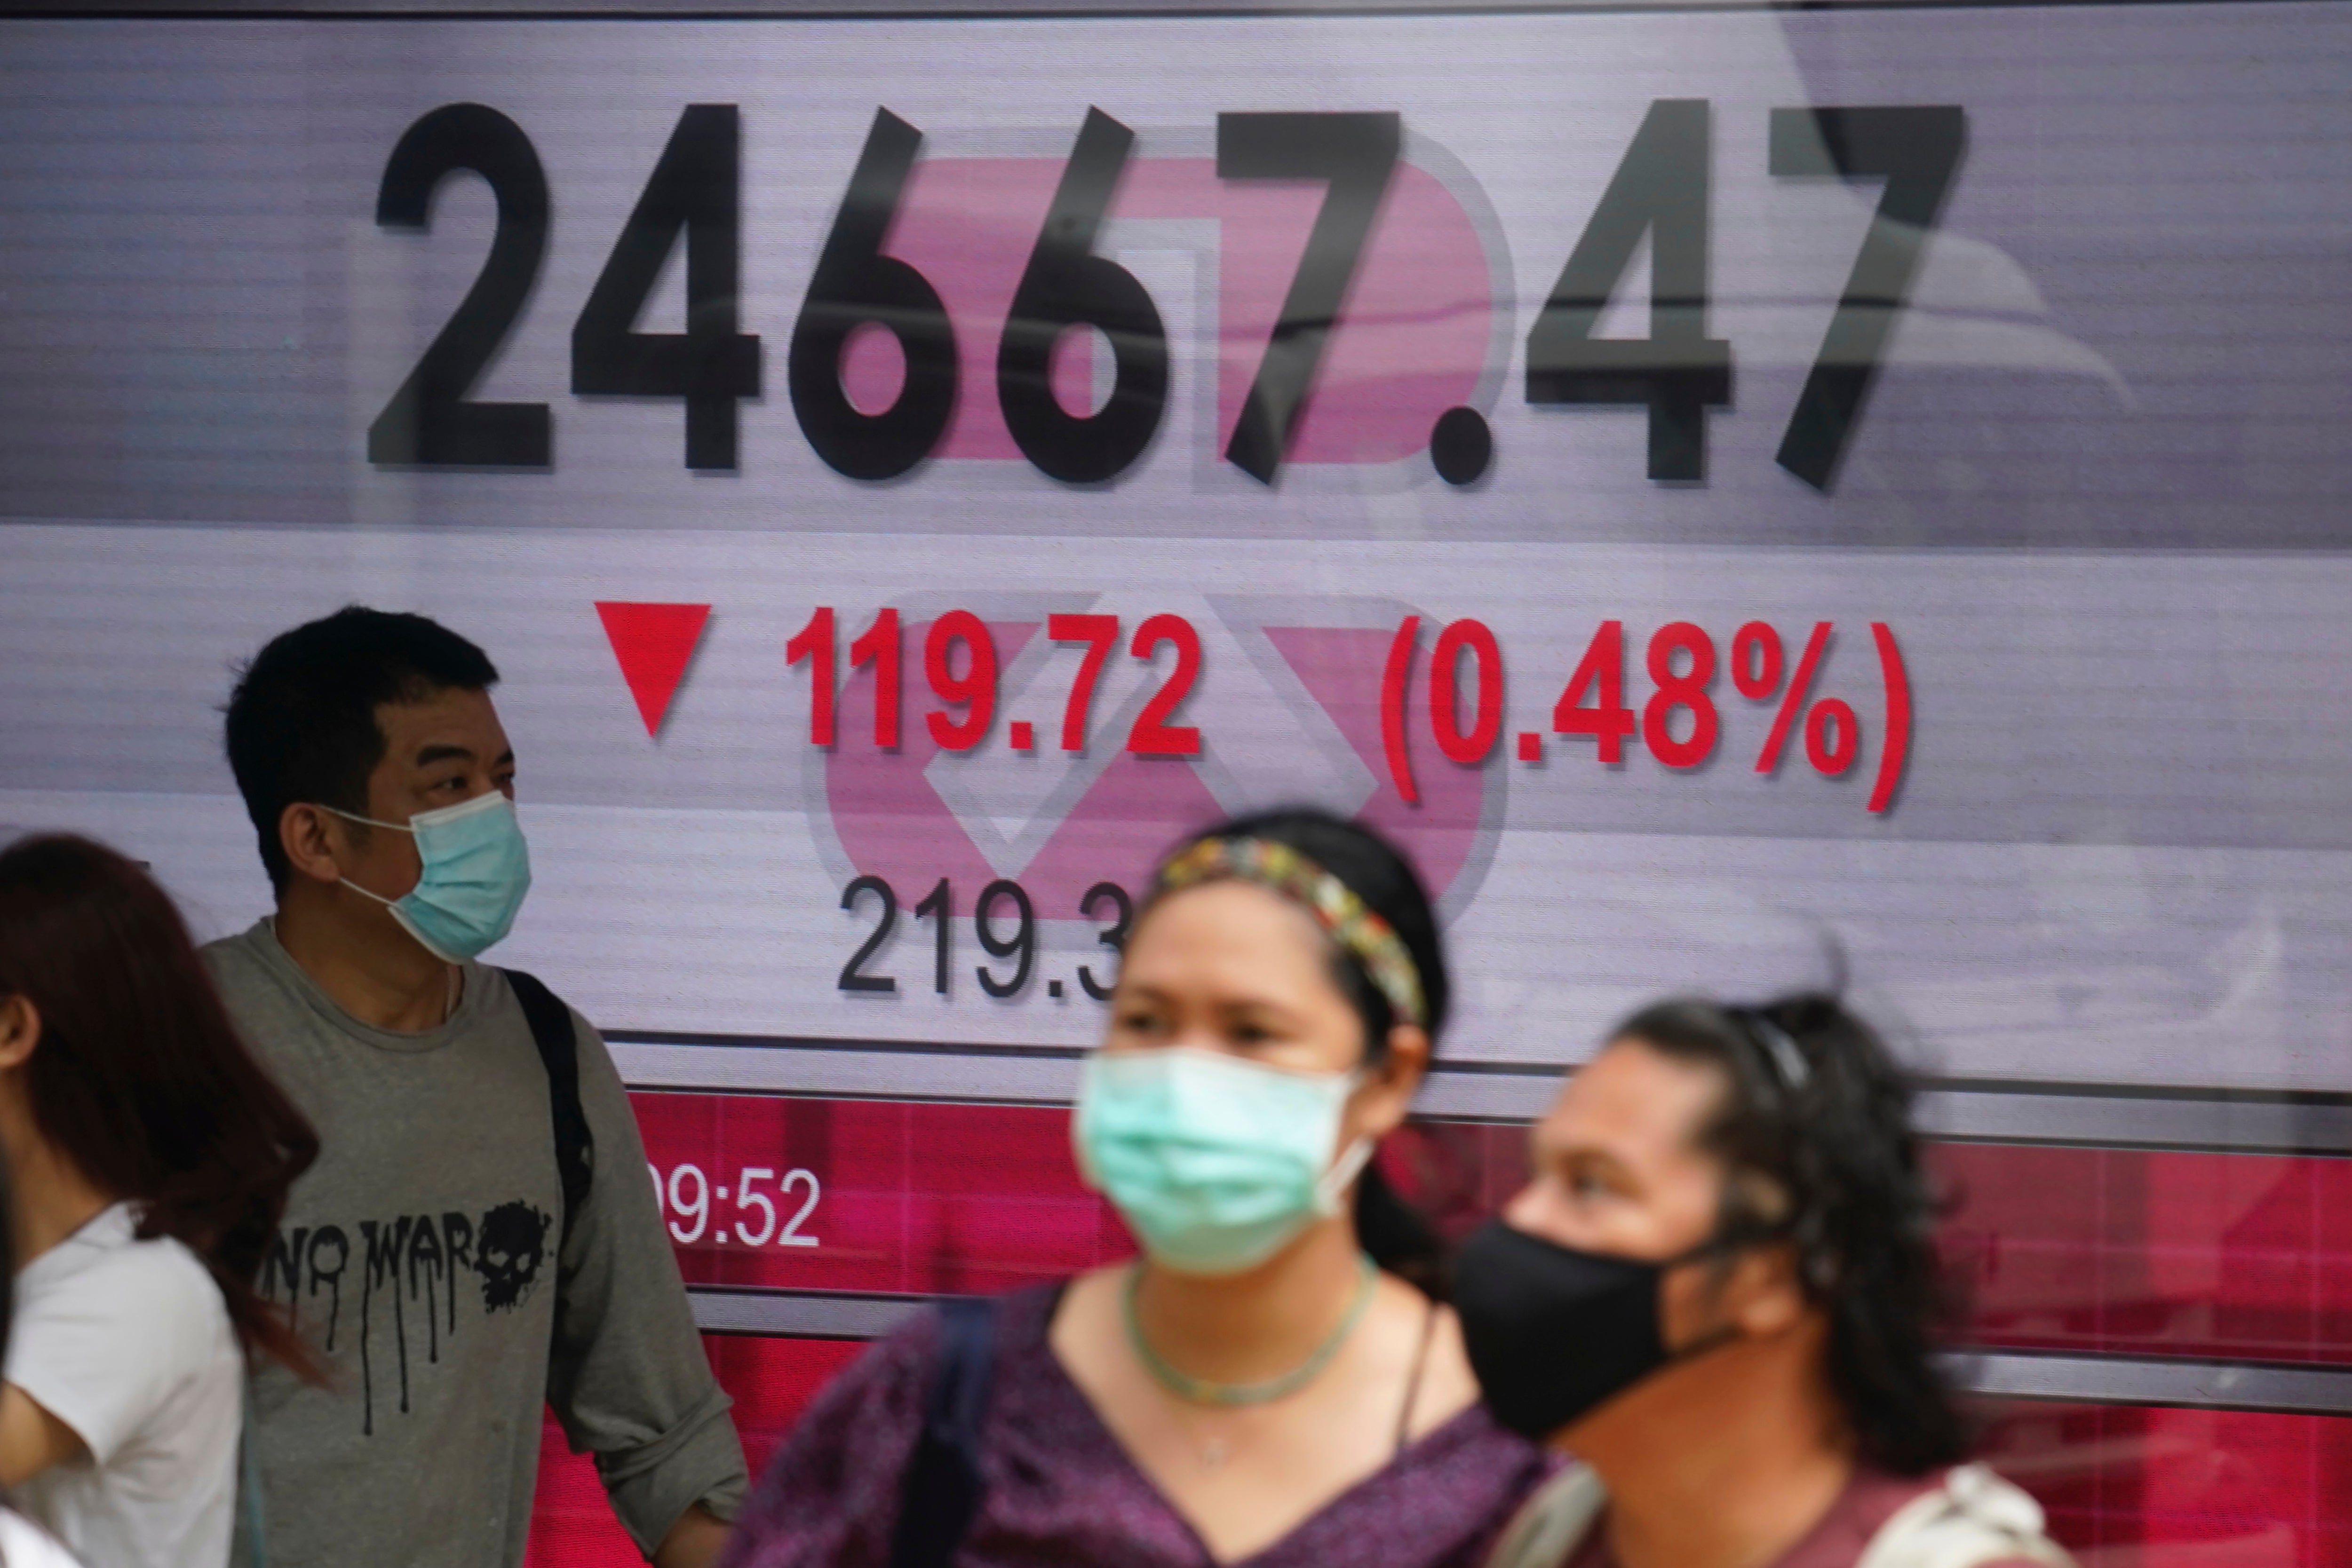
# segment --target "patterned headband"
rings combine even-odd
[[[1207,837],[1192,843],[1162,864],[1156,885],[1162,894],[1217,880],[1239,880],[1267,889],[1300,906],[1358,962],[1401,1021],[1425,1028],[1427,1019],[1421,977],[1416,965],[1392,926],[1339,879],[1290,846],[1264,839]]]

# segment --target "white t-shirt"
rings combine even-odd
[[[14,1489],[14,1504],[62,1540],[89,1568],[226,1568],[229,1557],[242,1415],[242,1359],[219,1291],[200,1260],[176,1239],[137,1240],[131,1206],[118,1203],[19,1271],[5,1377],[73,1430],[89,1449],[89,1458],[55,1467]]]
[[[8,1568],[80,1568],[70,1554],[54,1539],[14,1512],[0,1509],[0,1561]]]

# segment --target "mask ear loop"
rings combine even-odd
[[[338,883],[391,910],[394,918],[416,942],[434,956],[454,967],[464,961],[446,952],[418,931],[401,906],[407,894],[393,899],[376,894],[346,877],[338,876]],[[413,834],[415,829],[408,825],[383,821],[320,804],[317,808],[351,821]],[[457,983],[453,971],[451,994],[445,1017],[455,1014],[457,1001]]]
[[[1720,1258],[1792,1236],[1794,1225],[1783,1224],[1744,1231],[1735,1231],[1713,1236],[1690,1249],[1656,1265],[1663,1278],[1664,1271],[1713,1258]],[[1738,1325],[1727,1322],[1704,1333],[1689,1343],[1667,1353],[1668,1364],[1694,1359],[1747,1337]]]
[[[315,808],[352,821],[414,835],[415,830],[411,825],[384,821],[320,803],[314,803]],[[338,883],[397,913],[398,899],[378,894],[346,877],[338,876]]]
[[[391,822],[344,810],[320,803],[315,803],[318,810],[321,810],[352,821],[398,831],[412,833],[415,831],[411,824]]]
[[[1377,1142],[1370,1135],[1360,1135],[1349,1145],[1318,1180],[1315,1196],[1317,1211],[1328,1218],[1341,1213],[1343,1197],[1377,1154]],[[1349,1073],[1348,1093],[1350,1097],[1375,1076],[1370,1065],[1361,1065]]]
[[[399,900],[395,898],[387,898],[360,885],[347,877],[339,877],[338,882],[341,885],[388,908],[396,908]]]
[[[1367,1136],[1358,1136],[1318,1179],[1315,1197],[1318,1212],[1327,1217],[1340,1213],[1344,1196],[1369,1164],[1375,1151],[1373,1140]]]

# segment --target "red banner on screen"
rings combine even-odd
[[[1055,1108],[639,1092],[634,1099],[682,1269],[689,1284],[911,1293],[995,1291],[1059,1278],[1127,1254],[1129,1246],[1108,1206],[1079,1186],[1067,1144],[1067,1112]]]
[[[1973,1144],[1935,1145],[1931,1157],[1957,1201],[1945,1230],[1948,1252],[1973,1301],[1969,1341],[1992,1346],[2352,1364],[2352,1160]],[[1107,1205],[1079,1186],[1067,1145],[1067,1113],[1058,1108],[641,1092],[635,1098],[686,1278],[694,1284],[911,1293],[996,1291],[1054,1279],[1126,1255],[1130,1246]],[[1457,1230],[1496,1207],[1524,1179],[1524,1129],[1509,1125],[1435,1123],[1392,1153],[1389,1167]]]

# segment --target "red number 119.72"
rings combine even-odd
[[[992,627],[971,612],[954,609],[931,621],[922,641],[924,678],[942,706],[924,714],[925,730],[940,748],[961,753],[978,747],[993,728],[1000,695],[1001,661]],[[1200,754],[1199,729],[1170,723],[1200,675],[1203,651],[1196,630],[1181,616],[1161,612],[1138,625],[1127,651],[1150,664],[1164,645],[1174,648],[1173,666],[1131,725],[1124,749],[1140,755],[1187,757]],[[1060,747],[1068,754],[1085,753],[1093,696],[1106,665],[1120,642],[1121,622],[1110,614],[1055,613],[1048,618],[1046,634],[1054,643],[1085,647],[1061,716]],[[876,748],[891,751],[900,746],[903,673],[901,617],[897,610],[886,607],[847,649],[853,673],[871,667],[875,683],[873,739]],[[836,743],[839,684],[838,619],[833,607],[821,605],[786,645],[787,664],[810,666],[809,741],[814,747],[830,747]],[[1036,723],[1017,718],[1010,725],[1012,750],[1034,751]]]

